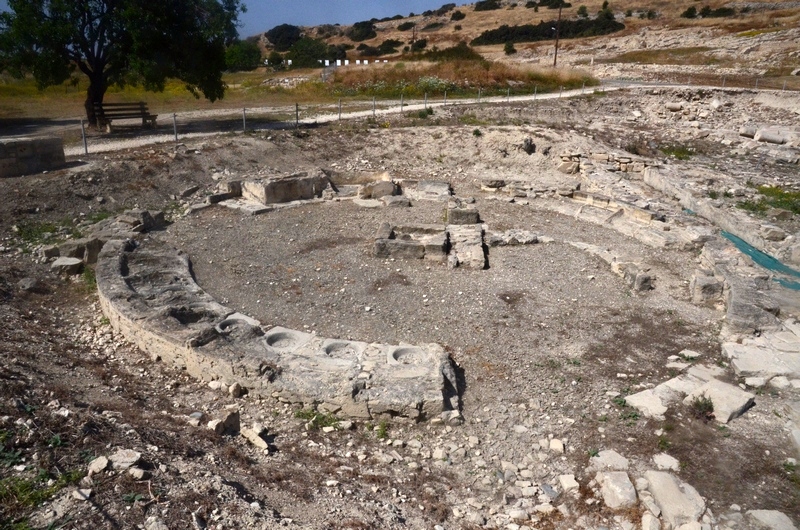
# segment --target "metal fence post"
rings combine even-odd
[[[534,90],[534,97],[533,101],[535,102],[536,100],[538,88],[538,85],[535,85]]]
[[[444,94],[444,101],[443,106],[446,106],[447,104],[447,91],[445,91]]]
[[[758,88],[759,79],[760,78],[756,77],[755,86],[756,91]]]
[[[560,88],[559,99],[561,99],[563,94],[563,88],[565,87],[561,86]]]
[[[296,119],[295,128],[299,128],[299,105],[300,104],[296,103]]]
[[[510,102],[510,88],[507,88],[507,103]]]
[[[81,119],[81,123],[82,139],[84,148],[84,152],[87,156],[88,154],[88,146],[85,128],[84,121],[85,120]]]
[[[242,112],[243,122],[243,132],[246,132],[246,108],[243,108]]]
[[[481,103],[481,100],[482,90],[479,86],[478,97],[478,103]]]
[[[176,118],[177,114],[175,113],[173,113],[173,120],[174,136],[176,143],[178,140],[177,122]]]
[[[403,113],[404,99],[404,97],[402,93],[401,92],[400,108],[400,112]]]
[[[585,90],[585,81],[583,81],[581,92],[581,94],[584,94]]]
[[[784,80],[783,84],[782,91],[785,91],[786,87],[786,81]]]
[[[342,118],[342,102],[341,97],[338,102],[338,118],[340,122]]]
[[[727,77],[723,76],[722,87],[724,89],[726,85],[726,78]]]
[[[427,92],[425,92],[424,95],[424,109],[427,110]]]
[[[374,95],[373,100],[373,119],[376,115],[376,98]]]

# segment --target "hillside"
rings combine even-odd
[[[790,76],[800,67],[800,54],[797,43],[800,39],[800,1],[758,2],[698,2],[690,0],[656,2],[611,3],[608,7],[617,22],[624,25],[624,29],[603,36],[561,39],[558,59],[559,67],[591,67],[591,74],[596,77],[638,77],[651,80],[682,81],[676,75],[778,78],[773,82],[780,87],[785,80],[792,87],[800,88],[800,82]],[[534,25],[553,22],[558,18],[558,8],[525,8],[530,2],[502,0],[500,9],[476,10],[476,4],[436,10],[411,17],[374,20],[375,37],[356,42],[348,36],[354,26],[322,26],[302,28],[306,36],[323,40],[329,45],[349,48],[346,57],[352,61],[376,58],[364,55],[364,46],[379,50],[382,44],[396,40],[396,53],[381,54],[379,59],[396,60],[410,57],[409,50],[415,42],[425,40],[424,50],[449,48],[461,42],[470,43],[487,31],[506,26]],[[516,64],[553,66],[554,39],[535,42],[515,42],[516,53],[507,56],[502,43],[473,47],[486,59]],[[596,19],[603,6],[601,0],[587,0],[563,9],[562,18],[565,22],[586,19],[578,14],[584,6],[589,19]],[[681,17],[692,6],[700,13],[706,5],[712,13],[724,13],[726,9],[733,10],[733,16]],[[452,17],[454,12],[461,12],[464,18]],[[651,69],[642,65],[658,65]]]

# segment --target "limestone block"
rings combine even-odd
[[[797,530],[797,528],[789,517],[783,513],[775,510],[751,510],[747,512],[747,517],[754,526],[759,529],[778,530]]]
[[[322,193],[330,184],[328,177],[322,171],[312,173],[301,173],[285,177],[243,181],[242,186],[242,196],[247,199],[253,200],[265,205],[300,200],[306,200],[321,197]]]
[[[580,166],[578,162],[568,162],[566,161],[561,163],[558,167],[558,171],[562,173],[570,175],[578,172]]]
[[[648,488],[661,512],[664,522],[672,528],[698,520],[705,510],[705,502],[696,490],[690,485],[682,481],[668,472],[651,470],[645,473],[645,478],[648,482]]]
[[[723,282],[717,279],[712,275],[708,275],[701,272],[695,272],[690,283],[690,290],[692,297],[692,302],[696,304],[703,304],[709,302],[715,302],[720,300],[722,296],[724,286]]]
[[[629,461],[620,454],[613,450],[604,450],[599,452],[597,456],[591,457],[589,461],[589,466],[586,471],[589,473],[596,471],[627,471],[629,468]]]
[[[596,480],[600,485],[600,489],[605,505],[614,510],[628,508],[634,506],[637,501],[637,496],[636,491],[628,476],[627,472],[621,471],[613,471],[609,472],[599,472],[596,476]]]
[[[669,102],[665,104],[665,108],[670,111],[673,112],[678,112],[683,110],[684,106],[682,102]]]
[[[661,530],[661,525],[659,519],[654,515],[648,511],[643,514],[642,519],[642,530]]]
[[[447,223],[453,225],[466,225],[479,223],[479,211],[474,207],[468,206],[466,207],[452,207],[447,209]]]
[[[363,199],[378,199],[389,196],[394,196],[397,192],[397,188],[394,182],[387,180],[378,181],[369,183],[362,186],[359,191],[359,197]]]
[[[679,461],[673,457],[665,453],[661,453],[653,456],[653,460],[659,470],[674,471],[679,471],[680,468]]]
[[[765,224],[761,226],[761,233],[764,238],[769,241],[782,241],[786,238],[788,234],[783,230],[777,226]]]
[[[664,419],[664,415],[667,411],[667,408],[659,396],[654,389],[648,389],[626,397],[625,400],[628,405],[637,409],[646,417],[651,417],[657,419]]]
[[[784,135],[781,131],[770,130],[766,129],[762,129],[757,132],[754,136],[754,140],[757,141],[781,145],[786,143],[786,139]]]
[[[381,200],[386,207],[406,208],[411,206],[411,202],[407,197],[399,196],[384,196]]]
[[[376,257],[387,258],[410,259],[423,259],[425,256],[425,247],[420,242],[412,240],[388,239],[380,239],[375,241],[373,253]]]
[[[451,190],[449,182],[439,181],[420,181],[416,187],[416,192],[419,197],[425,199],[441,200],[449,198],[451,195]]]
[[[564,492],[567,492],[579,489],[580,485],[575,479],[574,475],[570,474],[566,475],[561,475],[558,477],[560,486]]]
[[[754,405],[755,396],[748,392],[742,390],[738,387],[715,379],[712,379],[688,395],[684,400],[684,404],[691,405],[694,400],[704,396],[713,402],[715,419],[722,423],[727,423],[739,416]]]
[[[51,270],[59,274],[68,275],[75,275],[80,274],[83,269],[84,264],[81,259],[69,257],[60,257],[51,264]]]

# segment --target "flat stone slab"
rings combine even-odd
[[[690,485],[683,482],[672,474],[667,472],[650,470],[646,472],[644,477],[648,482],[648,489],[653,496],[655,502],[661,510],[663,521],[668,524],[667,528],[675,528],[679,526],[697,521],[705,510],[705,502],[696,490]]]
[[[725,356],[729,358],[737,375],[744,377],[765,377],[769,378],[777,376],[800,377],[800,352],[781,351],[763,342],[759,344],[755,343],[748,344],[726,343],[722,344],[722,350]]]
[[[774,510],[751,510],[746,513],[748,518],[755,528],[769,530],[797,530],[797,528],[789,517],[784,513]]]
[[[219,204],[226,207],[240,212],[246,215],[260,215],[274,210],[274,207],[268,206],[255,202],[241,199],[228,199],[230,200],[221,201]]]
[[[101,251],[97,269],[97,284],[101,305],[115,330],[153,357],[183,369],[196,378],[239,385],[251,394],[269,397],[356,419],[366,419],[395,416],[424,420],[440,417],[451,422],[459,420],[456,376],[450,358],[438,344],[393,345],[329,339],[281,327],[264,330],[252,319],[218,303],[197,285],[192,277],[189,256],[156,240],[138,244],[132,241],[111,241]]]
[[[644,416],[653,418],[663,420],[664,416],[668,409],[655,389],[648,389],[643,391],[626,397],[625,400],[628,405],[635,408],[641,412]]]
[[[628,508],[636,505],[637,499],[636,491],[627,474],[625,471],[612,471],[610,472],[599,472],[596,476],[596,480],[600,485],[600,489],[605,505],[614,510]]]
[[[597,456],[590,457],[589,466],[586,473],[590,473],[594,471],[627,471],[629,468],[629,460],[614,450],[604,450],[599,452]]]
[[[714,407],[714,415],[716,420],[722,423],[726,423],[742,415],[743,413],[754,405],[755,396],[733,385],[713,379],[703,385],[697,388],[684,399],[684,404],[689,405],[696,399],[703,397],[710,399],[713,403]]]

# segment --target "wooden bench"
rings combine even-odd
[[[151,114],[144,102],[136,103],[109,103],[95,104],[94,109],[98,128],[106,128],[110,133],[111,127],[111,122],[115,120],[141,118],[143,127],[155,127],[157,116],[156,114]]]

